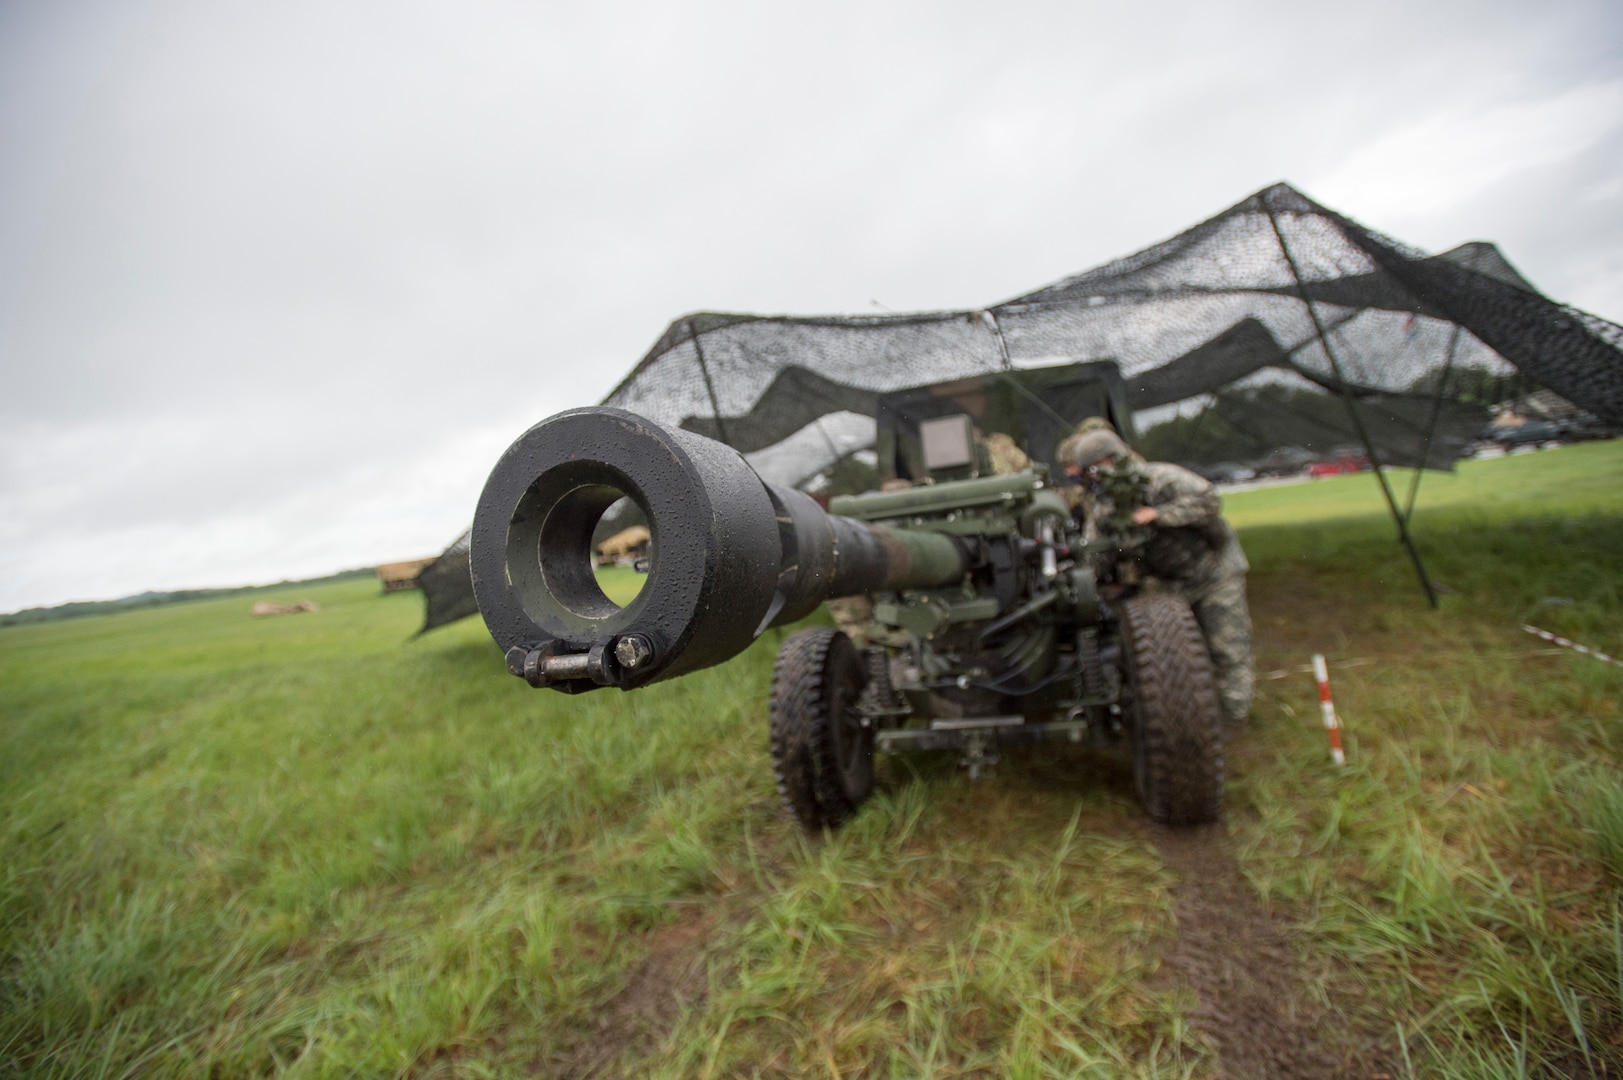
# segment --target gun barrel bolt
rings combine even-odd
[[[615,657],[625,669],[634,670],[652,658],[653,652],[651,645],[645,637],[639,634],[631,634],[620,637],[615,646]]]

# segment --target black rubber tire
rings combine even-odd
[[[861,654],[845,634],[829,627],[798,631],[784,641],[775,663],[770,700],[771,750],[778,789],[789,812],[809,831],[841,826],[867,797],[872,788],[874,731],[871,725],[863,726],[856,707],[868,678]]]
[[[1224,780],[1224,722],[1217,695],[1211,661],[1196,619],[1186,601],[1171,593],[1134,596],[1122,606],[1122,633],[1131,693],[1128,733],[1135,783],[1141,801],[1150,819],[1173,826],[1190,826],[1214,822],[1221,816]]]

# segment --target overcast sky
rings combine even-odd
[[[641,4],[4,0],[0,27],[0,610],[158,589],[256,583],[435,553],[462,530],[499,451],[535,420],[603,397],[676,316],[696,309],[823,313],[975,307],[1005,299],[1164,238],[1279,179],[1385,233],[1430,251],[1487,238],[1549,295],[1623,322],[1623,5],[1616,3],[999,3]]]

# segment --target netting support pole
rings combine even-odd
[[[1404,512],[1405,522],[1411,521],[1423,472],[1430,459],[1430,454],[1443,399],[1455,360],[1462,329],[1459,323],[1454,323],[1447,358],[1440,377],[1422,450],[1421,462],[1412,479]]]
[[[1348,389],[1349,385],[1313,302],[1307,291],[1298,266],[1281,231],[1275,211],[1270,207],[1267,212],[1280,249],[1292,273],[1300,297],[1307,311],[1336,378],[1341,385],[1341,392],[1355,430],[1364,446],[1399,533],[1399,538],[1414,566],[1430,606],[1434,609],[1440,607],[1437,595],[1410,534],[1407,521],[1399,507],[1377,452]]]
[[[1002,330],[994,314],[989,310],[983,310],[979,313],[982,320],[988,325],[992,332],[997,346],[1002,367],[1005,372],[1013,371],[1012,362]]]
[[[1195,443],[1196,437],[1204,425],[1209,415],[1215,412],[1219,403],[1219,397],[1214,392],[1211,402],[1198,413],[1188,431],[1180,440],[1177,450],[1179,457],[1186,458],[1192,456],[1191,451]]]
[[[714,387],[701,346],[699,333],[693,321],[689,320],[688,327],[694,347],[697,360],[712,408],[721,442],[731,447]]]
[[[842,456],[822,424],[823,416],[819,416],[813,423],[824,440],[830,456],[830,467],[840,460]]]
[[[978,315],[990,328],[997,344],[1003,371],[997,373],[1002,380],[1019,394],[1035,405],[1055,421],[1061,431],[1068,431],[1071,427],[1070,422],[1047,403],[1012,377],[1013,367],[1004,336],[994,314],[988,310],[981,310]],[[1030,447],[1026,446],[1021,448],[1030,454]]]

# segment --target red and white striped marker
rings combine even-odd
[[[1525,631],[1551,643],[1564,647],[1613,665],[1623,666],[1623,661],[1609,655],[1605,653],[1577,643],[1548,631],[1524,623],[1521,628]]]
[[[1313,654],[1312,659],[1313,672],[1317,681],[1323,722],[1328,734],[1332,760],[1338,766],[1345,766],[1345,756],[1341,739],[1340,726],[1331,695],[1326,661],[1322,654]]]

